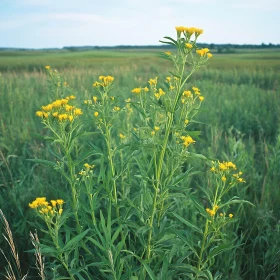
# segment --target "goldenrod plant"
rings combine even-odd
[[[114,95],[116,77],[106,74],[98,77],[92,84],[92,96],[79,105],[75,95],[69,95],[68,84],[63,83],[58,71],[46,66],[51,82],[51,97],[56,99],[43,106],[36,113],[50,133],[46,138],[51,141],[56,162],[47,161],[42,159],[33,161],[47,164],[57,170],[67,183],[70,189],[60,198],[38,197],[29,205],[40,219],[36,220],[36,226],[43,234],[39,246],[41,255],[46,257],[43,275],[60,279],[128,279],[132,280],[159,279],[222,279],[222,273],[212,273],[211,268],[217,256],[237,246],[229,235],[229,224],[238,220],[238,216],[234,211],[234,205],[245,201],[236,196],[234,192],[238,185],[246,184],[242,174],[232,161],[221,162],[216,159],[209,159],[195,151],[194,147],[200,140],[200,132],[192,129],[196,121],[195,117],[206,100],[201,90],[191,82],[191,76],[212,58],[209,48],[199,48],[196,42],[204,31],[199,28],[179,26],[176,29],[176,38],[166,37],[161,42],[172,46],[171,52],[162,52],[162,57],[171,63],[169,76],[161,77],[152,77],[144,84],[135,86],[127,99]],[[198,174],[208,178],[209,185],[191,185],[191,180]],[[211,165],[210,171],[194,170],[191,165],[193,161],[201,161],[201,167]],[[84,136],[87,140],[87,145],[79,146]]]

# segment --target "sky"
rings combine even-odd
[[[61,48],[65,46],[105,46],[128,45],[158,45],[160,40],[165,36],[176,37],[175,26],[182,26],[202,28],[204,32],[197,42],[206,43],[258,44],[267,43],[280,44],[280,0],[101,0],[0,0],[0,47],[29,48]]]

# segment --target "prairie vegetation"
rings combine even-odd
[[[280,52],[270,50],[242,51],[230,54],[217,54],[207,57],[207,51],[201,55],[196,52],[196,35],[191,38],[187,35],[175,39],[177,51],[173,50],[169,53],[152,50],[139,51],[35,52],[0,52],[0,201],[3,225],[2,231],[7,238],[0,238],[0,246],[6,258],[1,258],[0,269],[3,276],[11,268],[16,276],[7,279],[22,279],[26,273],[39,279],[178,279],[278,279],[280,275],[280,227],[279,223],[280,207],[280,95],[279,91],[280,71]]]

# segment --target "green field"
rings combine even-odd
[[[248,204],[236,205],[231,208],[237,221],[231,224],[228,233],[238,246],[218,256],[210,269],[214,275],[218,271],[223,273],[222,279],[280,279],[280,203],[280,93],[279,89],[280,77],[280,51],[276,49],[272,50],[240,50],[230,54],[219,54],[214,51],[209,63],[192,76],[187,85],[198,87],[205,98],[195,119],[190,125],[191,131],[202,131],[191,150],[208,158],[234,162],[242,172],[246,182],[234,195],[251,202],[254,206]],[[40,159],[56,161],[53,144],[43,138],[49,133],[35,114],[41,106],[53,101],[49,90],[50,82],[45,66],[50,65],[52,69],[57,69],[61,75],[61,81],[70,85],[62,89],[64,95],[75,95],[77,104],[86,112],[82,117],[84,122],[83,131],[97,131],[89,120],[89,114],[83,100],[90,100],[96,94],[92,85],[100,75],[110,75],[114,77],[113,95],[119,100],[118,106],[125,106],[124,99],[132,97],[131,89],[148,85],[147,81],[157,76],[162,83],[169,74],[170,61],[163,59],[160,54],[161,50],[115,50],[107,51],[103,50],[76,52],[60,51],[0,51],[0,207],[10,224],[24,272],[29,269],[30,275],[36,275],[34,254],[26,251],[33,249],[29,236],[30,231],[34,232],[37,219],[27,204],[37,197],[46,195],[50,200],[54,197],[66,197],[67,183],[57,171],[50,167],[33,162],[28,159]],[[184,181],[185,187],[195,193],[198,186],[207,186],[209,178],[203,174],[208,167],[200,160],[192,159],[187,165],[201,172]],[[102,150],[101,137],[94,134],[81,139],[74,150],[76,154],[91,147],[88,143],[93,143]],[[10,250],[5,239],[0,237],[0,246],[6,254]],[[184,213],[192,222],[196,220],[189,203],[185,204],[191,208]],[[7,263],[4,258],[0,258],[0,273],[4,273],[4,268]],[[181,277],[173,279],[190,279]]]

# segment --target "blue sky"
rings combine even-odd
[[[176,25],[193,26],[204,29],[204,33],[198,41],[208,43],[232,43],[243,44],[280,43],[280,0],[106,0],[101,1],[93,0],[0,0],[0,47],[44,48],[70,46],[96,45],[101,46],[130,45],[157,45],[164,36],[176,36],[175,27]]]

